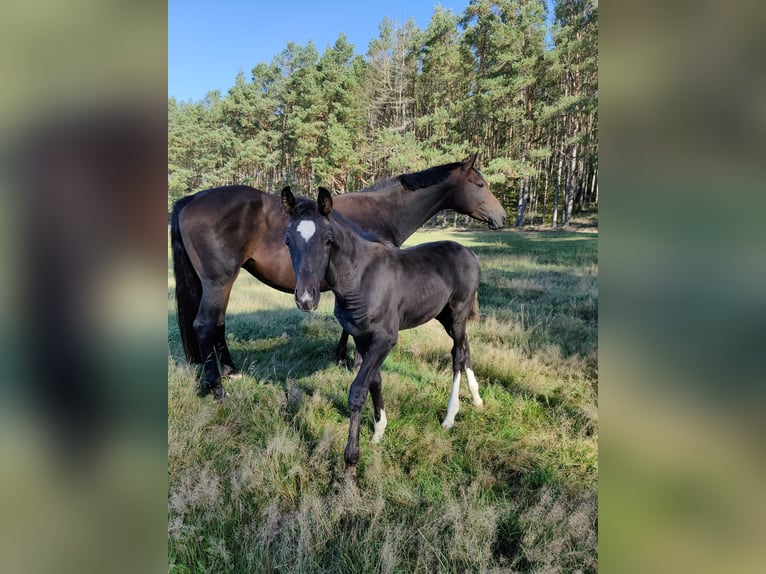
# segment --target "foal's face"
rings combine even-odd
[[[320,188],[319,203],[307,202],[297,203],[288,187],[282,190],[283,207],[290,217],[284,240],[288,247],[296,277],[296,287],[294,293],[296,304],[301,311],[311,311],[317,308],[321,297],[320,287],[329,263],[329,255],[333,237],[332,230],[328,217],[332,204],[331,196],[327,190]]]

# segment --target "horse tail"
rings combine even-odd
[[[190,363],[203,363],[193,324],[201,301],[202,293],[202,286],[200,278],[194,269],[183,242],[179,227],[179,217],[181,210],[195,198],[194,194],[177,200],[172,207],[170,228],[174,271],[176,285],[175,294],[178,324],[185,356]]]
[[[474,252],[469,250],[469,252],[473,257],[472,263],[475,268],[475,284],[474,297],[471,310],[467,320],[477,320],[479,316],[478,288],[479,288],[481,273],[481,268],[478,256]]]
[[[479,317],[478,291],[476,291],[474,295],[474,299],[470,313],[467,320],[477,320]]]

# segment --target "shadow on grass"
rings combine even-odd
[[[283,385],[288,378],[300,379],[334,364],[334,353],[341,330],[334,317],[318,313],[304,314],[297,310],[260,310],[250,313],[227,313],[226,332],[227,342],[235,364],[242,373],[253,377],[260,381],[275,382]],[[182,349],[179,330],[174,312],[170,311],[168,315],[168,341],[171,357],[182,365],[186,361]]]

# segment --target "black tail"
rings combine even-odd
[[[176,285],[175,290],[177,317],[182,343],[187,360],[191,363],[203,363],[196,334],[193,325],[200,304],[202,293],[202,287],[200,279],[193,267],[188,255],[181,236],[179,226],[179,215],[182,209],[196,197],[192,195],[181,198],[174,203],[171,216],[171,238],[174,272]]]

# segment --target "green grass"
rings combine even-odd
[[[228,343],[245,377],[223,382],[232,398],[222,405],[195,396],[198,373],[184,363],[175,319],[172,276],[169,272],[168,446],[169,572],[348,572],[468,572],[597,571],[596,517],[597,449],[597,233],[490,231],[419,231],[406,244],[449,238],[473,248],[481,260],[480,319],[469,326],[469,344],[485,407],[476,409],[464,384],[460,408],[453,430],[440,429],[451,387],[451,340],[436,321],[403,333],[383,366],[383,390],[389,424],[381,444],[372,445],[372,408],[363,411],[357,486],[345,480],[343,454],[348,428],[347,392],[354,374],[333,364],[332,355],[341,329],[332,316],[333,296],[325,292],[317,313],[301,315],[290,296],[268,288],[244,273],[234,286],[227,316]]]

